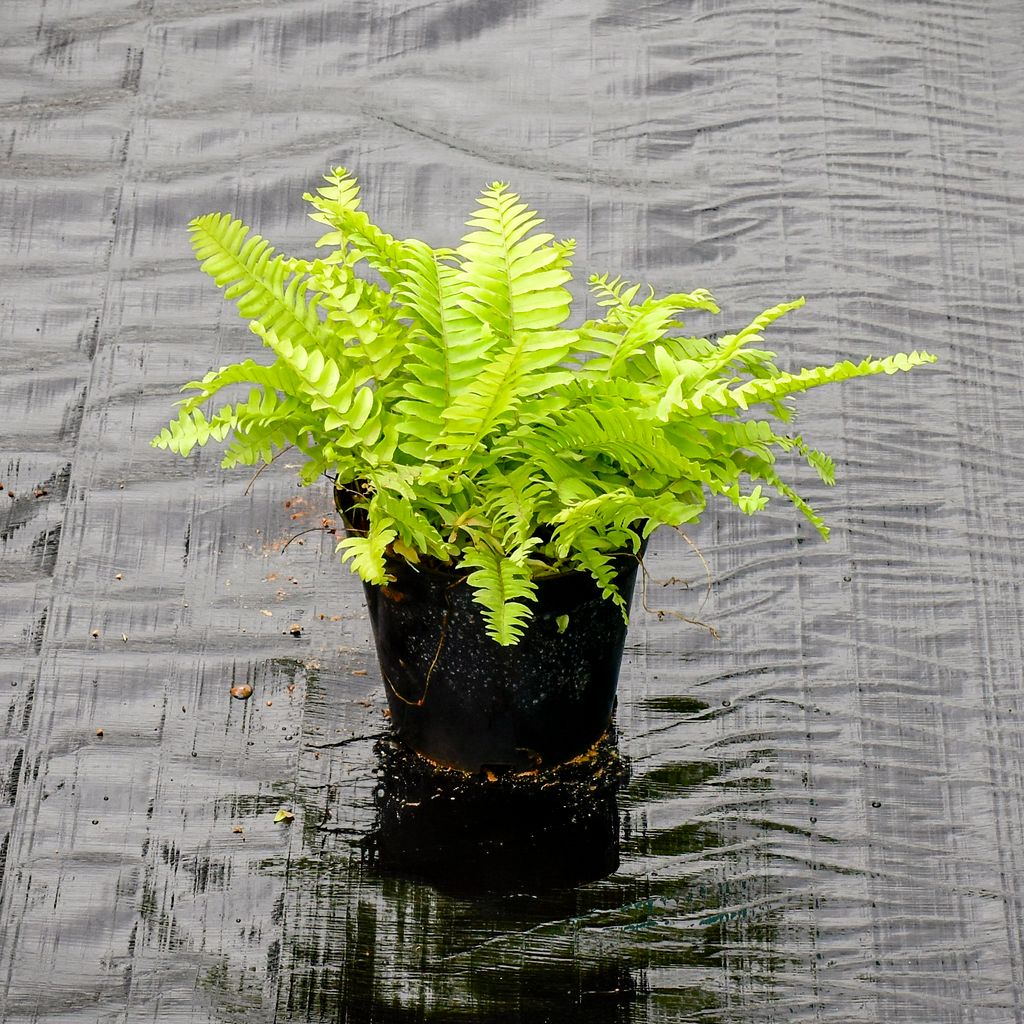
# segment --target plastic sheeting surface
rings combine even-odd
[[[1024,747],[1019,526],[1024,508],[1024,348],[1020,339],[1024,9],[1018,0],[901,3],[529,2],[6,0],[0,12],[0,352],[0,623],[3,1020],[15,1023],[271,1021],[1024,1022]],[[506,178],[542,211],[554,233],[578,238],[577,268],[714,291],[734,327],[772,302],[806,293],[809,305],[774,331],[784,366],[926,346],[941,358],[937,367],[825,389],[801,400],[800,429],[836,457],[840,484],[830,491],[799,477],[834,529],[826,546],[779,501],[753,521],[720,504],[691,535],[712,563],[713,589],[702,608],[703,570],[679,536],[657,535],[648,562],[655,576],[691,579],[691,587],[652,587],[648,602],[713,622],[722,636],[634,609],[616,719],[633,780],[621,796],[622,865],[612,877],[571,890],[465,898],[368,870],[358,844],[371,825],[383,695],[357,582],[338,566],[330,537],[314,531],[281,548],[331,510],[326,486],[299,493],[283,458],[246,493],[247,473],[220,471],[214,450],[183,462],[146,444],[167,419],[179,384],[252,349],[253,338],[192,263],[184,225],[195,213],[231,209],[290,252],[309,252],[316,233],[298,197],[332,164],[346,164],[364,183],[367,208],[395,233],[454,243],[478,188]],[[252,700],[231,701],[228,687],[248,681]],[[273,823],[280,806],[295,810],[291,826]]]

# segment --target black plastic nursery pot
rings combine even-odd
[[[440,765],[472,773],[526,771],[564,763],[588,751],[609,730],[626,632],[620,609],[604,598],[590,574],[576,571],[538,579],[534,615],[517,645],[503,647],[487,636],[483,617],[464,574],[438,571],[394,557],[386,563],[393,580],[384,586],[364,584],[370,620],[395,732],[415,752]],[[631,553],[618,558],[616,584],[627,603],[631,600],[640,561]],[[350,530],[354,528],[344,489],[334,495]]]

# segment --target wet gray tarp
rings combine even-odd
[[[1020,524],[1024,510],[1024,348],[1020,339],[1024,12],[1020,0],[749,4],[711,2],[398,0],[6,0],[0,9],[0,346],[0,588],[2,1003],[7,1022],[181,1022],[283,1020],[1018,1022],[1024,1020],[1024,697],[1022,693]],[[359,590],[319,531],[282,545],[331,511],[326,485],[299,493],[283,458],[246,493],[247,473],[222,471],[212,450],[186,461],[148,448],[182,382],[253,349],[253,337],[194,266],[183,225],[196,213],[230,209],[297,254],[317,237],[298,196],[334,163],[363,179],[367,206],[392,232],[454,243],[477,190],[506,178],[541,210],[555,234],[576,236],[579,268],[647,278],[659,288],[711,287],[734,328],[768,304],[806,293],[809,304],[774,332],[785,366],[926,346],[938,366],[824,390],[801,400],[801,431],[836,457],[840,484],[832,491],[798,475],[835,530],[827,546],[780,501],[753,521],[720,504],[691,535],[710,561],[714,587],[703,607],[703,569],[678,535],[656,536],[650,571],[692,584],[650,588],[649,603],[710,621],[722,636],[635,608],[623,672],[617,725],[634,776],[622,797],[622,865],[614,877],[573,890],[465,898],[367,870],[358,845],[370,826],[383,697]],[[248,682],[254,698],[232,702],[228,687]]]

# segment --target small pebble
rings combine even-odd
[[[252,694],[253,690],[251,686],[247,684],[242,684],[230,688],[230,694],[234,699],[244,700],[249,698]]]

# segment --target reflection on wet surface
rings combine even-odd
[[[449,782],[447,790],[388,743],[378,741],[369,832],[320,827],[306,837],[320,852],[293,869],[286,917],[294,926],[282,952],[282,969],[289,973],[287,1009],[299,1019],[407,1021],[450,1020],[543,1020],[614,1021],[678,1019],[681,1012],[724,1021],[719,973],[728,961],[747,992],[764,991],[784,955],[775,951],[779,904],[759,854],[756,825],[745,835],[707,814],[706,802],[719,786],[727,796],[726,810],[738,810],[753,792],[765,799],[771,784],[742,761],[681,761],[637,775],[629,785],[611,743],[555,797],[504,787],[509,812],[503,821],[493,796],[503,782]],[[402,799],[437,797],[451,805],[456,793],[463,803],[434,812],[426,823],[402,821]],[[353,809],[337,795],[324,816],[321,804],[312,817],[353,821]],[[531,854],[549,840],[544,828],[556,830],[563,847],[546,861]],[[367,837],[380,852],[389,841],[386,866],[365,856]],[[494,874],[486,859],[473,863],[472,846],[497,859]],[[618,862],[620,835],[623,865],[606,878],[609,852]],[[695,716],[707,712],[704,702],[692,697],[686,704]]]
[[[393,739],[380,740],[375,746],[378,782],[374,792],[376,819],[364,845],[369,861],[380,871],[401,877],[422,879],[440,890],[467,893],[542,891],[558,886],[569,887],[606,876],[619,866],[619,818],[616,794],[628,775],[613,737],[608,734],[591,753],[563,767],[540,772],[472,775],[436,768]]]

